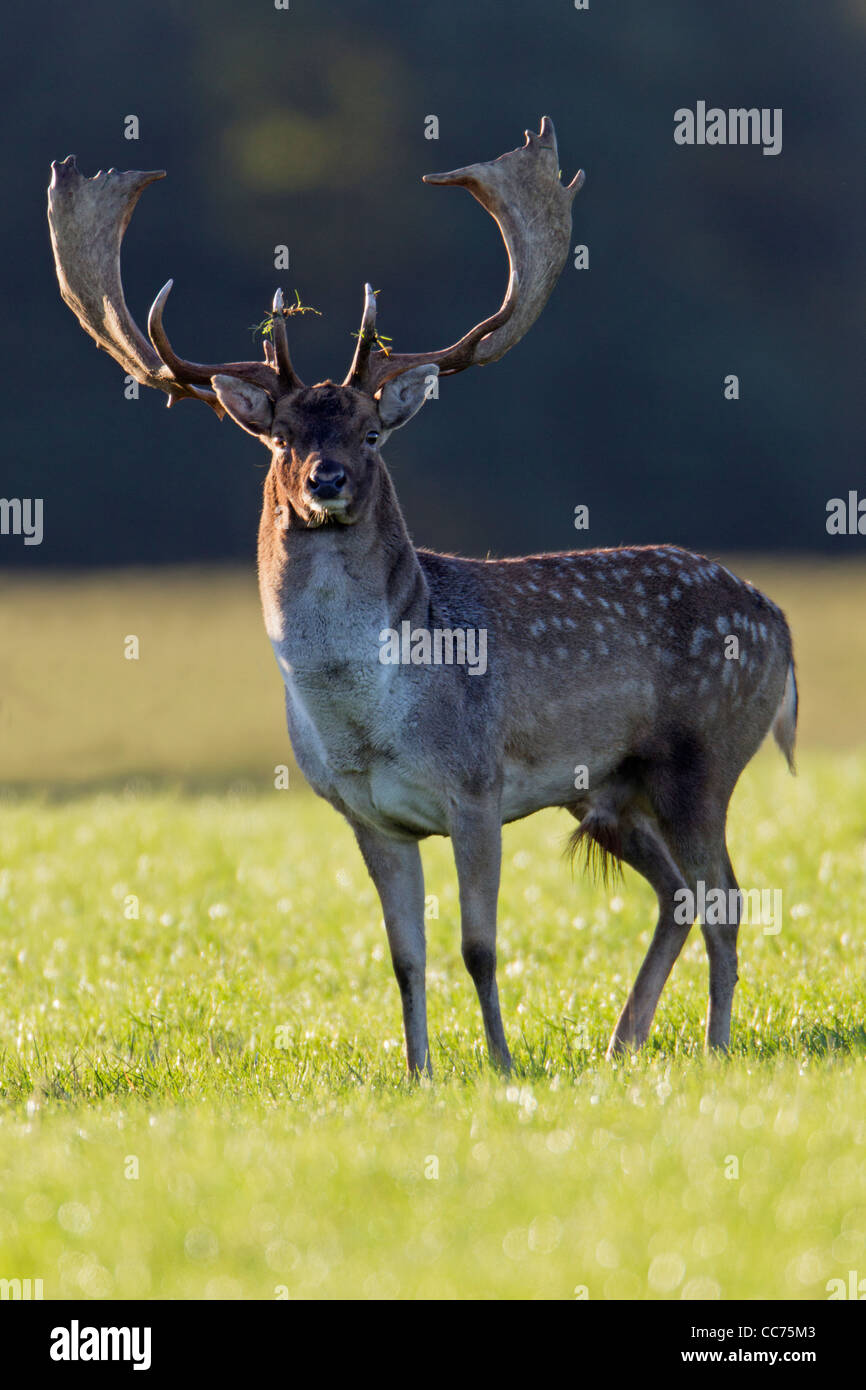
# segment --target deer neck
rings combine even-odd
[[[259,581],[266,628],[284,672],[323,670],[331,673],[348,663],[367,665],[378,660],[379,636],[384,628],[398,629],[404,619],[421,626],[428,621],[430,599],[426,580],[407,530],[389,475],[381,468],[363,518],[351,526],[329,523],[317,528],[305,527],[284,496],[273,467],[266,478],[258,547]]]

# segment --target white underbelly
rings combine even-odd
[[[523,763],[506,759],[504,770],[502,801],[502,823],[518,819],[550,806],[567,805],[577,801],[581,794],[575,787],[576,770],[568,765],[562,757],[549,764],[529,767]]]

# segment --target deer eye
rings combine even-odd
[[[379,437],[379,431],[375,430],[371,430],[366,434],[365,441],[368,445],[375,444]]]
[[[287,439],[282,435],[275,435],[271,437],[273,445],[278,449],[282,450],[287,447]]]

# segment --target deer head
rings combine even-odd
[[[341,386],[329,381],[306,387],[292,366],[287,337],[288,312],[280,289],[272,304],[272,342],[265,342],[265,360],[206,364],[184,361],[173,350],[162,320],[172,281],[158,293],[148,316],[148,342],[132,318],[124,300],[119,253],[124,233],[143,189],[165,173],[109,170],[87,180],[78,170],[74,155],[52,165],[48,219],[61,294],[87,332],[138,382],[167,392],[169,406],[186,397],[201,400],[261,440],[269,448],[278,492],[295,525],[351,524],[362,516],[383,464],[378,452],[390,433],[414,417],[429,393],[434,379],[498,360],[525,334],[545,305],[568,254],[571,230],[571,202],[585,179],[581,170],[566,188],[561,183],[553,122],[544,116],[539,133],[527,132],[525,145],[490,162],[425,177],[425,183],[463,185],[496,220],[506,246],[511,274],[501,307],[449,347],[429,352],[393,353],[381,346],[376,331],[376,299],[371,285],[366,285],[362,318],[353,360]]]

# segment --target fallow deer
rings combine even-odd
[[[289,732],[297,763],[314,789],[348,819],[379,895],[402,1001],[409,1072],[431,1071],[425,991],[425,901],[419,841],[430,835],[451,836],[458,875],[463,958],[478,992],[490,1059],[504,1069],[510,1066],[496,983],[496,926],[502,825],[545,807],[563,807],[579,821],[571,842],[633,867],[656,889],[660,912],[651,945],[610,1040],[608,1056],[645,1042],[661,991],[691,927],[674,908],[680,893],[705,885],[737,892],[725,836],[727,805],[738,777],[771,729],[793,768],[797,697],[790,633],[783,614],[768,598],[715,562],[673,546],[633,546],[498,560],[467,559],[414,548],[380,451],[388,437],[417,413],[436,379],[497,360],[516,344],[541,312],[569,252],[572,201],[585,176],[561,185],[554,127],[547,117],[523,146],[495,160],[426,178],[426,182],[464,185],[497,222],[508,253],[511,273],[502,307],[447,349],[406,354],[386,350],[376,334],[376,297],[368,284],[354,358],[344,381],[304,386],[290,359],[284,298],[277,290],[265,360],[204,365],[185,361],[171,347],[162,322],[171,280],[152,304],[146,341],[126,307],[120,275],[120,244],[135,203],[159,172],[79,174],[74,157],[53,165],[48,214],[61,293],[85,329],[132,377],[177,399],[197,398],[233,420],[271,450],[257,548],[265,623],[284,682]],[[727,1049],[737,966],[738,912],[732,921],[702,925],[709,959],[708,1047]],[[485,634],[486,668],[453,661],[455,635]],[[410,660],[383,660],[383,640],[391,633],[409,634]],[[439,664],[429,660],[431,633],[445,633],[447,652]],[[739,659],[726,659],[731,636],[738,640]]]

